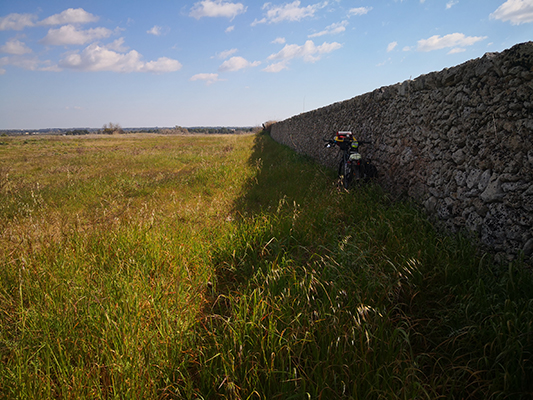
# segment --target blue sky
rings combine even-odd
[[[55,0],[3,0],[0,4],[0,129],[99,127],[112,121],[124,127],[167,126],[257,126],[268,120],[280,120],[389,85],[458,64],[490,52],[499,52],[521,42],[533,40],[533,0],[333,0],[256,2],[246,0],[152,1],[94,0],[69,1]]]

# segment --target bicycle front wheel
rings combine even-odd
[[[352,178],[352,172],[351,165],[343,160],[342,160],[339,166],[339,174],[340,182],[345,189],[348,189],[350,185]]]

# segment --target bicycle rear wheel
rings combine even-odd
[[[358,165],[354,167],[353,175],[356,180],[360,180],[363,176],[362,166],[360,165]]]

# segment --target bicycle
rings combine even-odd
[[[325,147],[330,148],[337,145],[342,152],[342,156],[339,163],[338,174],[339,180],[344,189],[348,190],[353,180],[358,182],[362,180],[368,180],[377,176],[377,170],[370,160],[365,160],[359,152],[359,145],[366,144],[371,144],[371,142],[365,141],[359,141],[354,138],[351,131],[338,131],[333,139],[322,139],[326,142]]]

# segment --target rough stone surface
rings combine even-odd
[[[338,159],[338,153],[323,147],[322,137],[331,137],[337,130],[351,130],[361,140],[371,141],[372,145],[362,146],[361,150],[364,156],[371,159],[378,169],[380,184],[392,193],[408,195],[425,207],[428,213],[437,217],[446,228],[453,231],[465,230],[475,234],[485,248],[495,253],[498,259],[505,261],[524,255],[528,263],[533,263],[533,42],[526,42],[499,53],[487,53],[482,57],[454,67],[431,73],[368,93],[275,123],[271,128],[271,135],[275,140],[312,157],[322,164],[335,167]]]

